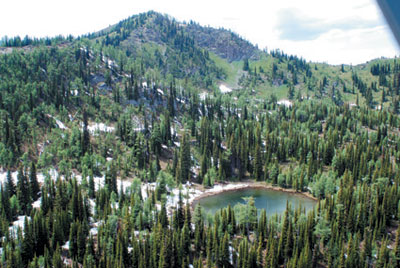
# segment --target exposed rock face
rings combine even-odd
[[[209,27],[203,27],[195,23],[191,23],[185,26],[185,30],[195,41],[199,46],[212,52],[213,52],[219,56],[226,59],[231,62],[233,61],[247,59],[257,59],[259,55],[259,50],[253,45],[249,42],[243,39],[236,34],[230,31],[223,29],[217,29]]]
[[[260,54],[260,50],[248,41],[242,38],[236,34],[226,29],[217,29],[210,27],[204,27],[196,23],[179,23],[169,16],[154,12],[149,12],[134,16],[124,21],[114,27],[105,30],[102,32],[110,32],[114,31],[121,32],[121,29],[130,30],[130,33],[123,38],[121,44],[132,51],[133,46],[139,46],[144,43],[155,43],[159,45],[170,45],[171,37],[178,35],[182,36],[182,40],[187,43],[194,42],[193,45],[214,53],[230,62],[245,59],[258,59]]]

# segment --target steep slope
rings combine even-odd
[[[181,23],[170,17],[156,12],[150,11],[150,12],[139,14],[122,21],[117,24],[95,34],[94,36],[116,33],[108,42],[118,45],[122,42],[123,47],[132,49],[132,46],[139,46],[144,43],[155,43],[159,45],[168,45],[180,41],[171,40],[178,34],[180,38],[184,37],[191,39],[186,42],[193,42],[194,40],[195,45],[231,62],[246,59],[258,59],[260,51],[254,45],[240,37],[236,34],[226,29],[217,29],[210,27],[204,27],[192,21],[189,23]]]
[[[222,40],[234,40],[228,54],[217,54],[222,45],[206,34],[226,35],[226,31],[199,28],[192,31],[204,36],[199,41],[179,23],[168,17],[151,12],[134,16],[98,33],[76,39],[44,40],[8,40],[8,46],[17,46],[0,56],[0,204],[0,267],[7,267],[109,267],[302,267],[399,267],[400,253],[399,201],[400,167],[400,119],[398,112],[400,65],[397,60],[377,60],[361,66],[334,66],[313,63],[278,51],[260,52],[258,57],[252,58],[252,47],[237,36],[221,36]],[[201,192],[215,192],[219,189],[234,189],[230,183],[248,184],[307,194],[321,201],[307,216],[302,207],[294,208],[288,203],[285,215],[267,217],[265,211],[257,211],[253,199],[206,217],[199,207],[192,213],[190,202]],[[357,97],[360,102],[345,105]],[[227,89],[232,84],[236,84],[235,91]],[[236,50],[243,45],[244,55]]]
[[[330,101],[338,105],[349,104],[350,106],[361,105],[376,109],[383,107],[390,108],[397,113],[398,112],[400,63],[397,59],[378,59],[357,66],[343,65],[335,66],[327,64],[309,62],[296,56],[286,54],[280,51],[272,51],[268,53],[261,53],[259,60],[246,60],[229,64],[218,59],[218,64],[227,74],[227,81],[234,85],[233,81],[237,80],[237,95],[245,96],[246,99],[261,101],[266,98],[272,97],[278,100],[288,100],[317,99],[321,101]]]
[[[215,80],[224,78],[224,73],[215,65],[214,61],[210,60],[208,51],[199,47],[189,35],[184,32],[182,27],[174,20],[168,17],[155,12],[148,12],[128,18],[109,28],[94,34],[87,36],[92,40],[104,47],[110,50],[115,50],[110,54],[120,65],[129,58],[141,58],[141,64],[144,69],[155,69],[164,76],[171,75],[176,78],[181,79],[185,78],[190,79],[198,86],[210,88]]]
[[[57,119],[69,129],[79,130],[79,125],[68,118],[77,116],[82,125],[85,112],[92,124],[98,123],[109,124],[116,127],[122,141],[133,144],[134,129],[153,128],[146,123],[161,119],[160,114],[168,110],[173,121],[180,127],[185,124],[193,129],[199,116],[206,114],[207,101],[205,97],[216,90],[221,83],[233,87],[234,91],[224,95],[225,101],[234,103],[236,99],[254,106],[260,103],[281,101],[288,104],[306,99],[314,99],[339,105],[347,103],[351,106],[365,105],[371,108],[388,108],[396,114],[399,110],[399,63],[395,60],[376,60],[361,66],[332,66],[325,64],[315,64],[279,51],[262,52],[230,31],[202,27],[194,23],[182,24],[167,16],[154,12],[149,12],[133,16],[104,30],[76,40],[60,38],[19,42],[8,40],[8,45],[29,44],[1,57],[1,101],[3,138],[0,147],[1,162],[3,166],[16,167],[18,158],[27,153],[31,158],[43,161],[43,167],[50,163],[56,164],[62,157],[52,147],[53,162],[41,154],[46,140],[52,140],[41,127],[57,128]],[[67,153],[71,156],[84,156],[87,148],[82,148]],[[119,116],[131,103],[134,108],[128,117]],[[26,134],[28,126],[36,128],[36,133]],[[65,142],[71,148],[77,137]],[[124,125],[120,128],[118,124],[134,124],[128,128]],[[73,167],[79,167],[79,161],[74,160]],[[100,148],[100,141],[93,148]],[[230,60],[245,58],[231,63]],[[103,153],[104,159],[111,154]],[[19,66],[27,66],[20,70]],[[10,124],[8,119],[15,123]]]
[[[195,41],[199,46],[210,51],[214,53],[220,57],[229,61],[229,62],[250,59],[254,60],[258,59],[260,55],[260,51],[254,45],[240,37],[236,34],[230,31],[223,29],[217,29],[210,27],[204,27],[192,22],[188,24],[184,25],[185,32],[189,34]]]

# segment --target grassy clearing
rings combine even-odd
[[[217,66],[223,69],[227,76],[224,82],[230,87],[233,88],[238,88],[238,80],[240,77],[242,73],[243,61],[235,61],[230,63],[218,56],[213,53],[210,52],[210,58],[215,62]]]

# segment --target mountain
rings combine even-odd
[[[189,23],[181,23],[170,17],[156,12],[150,12],[131,17],[98,33],[99,34],[111,34],[118,31],[118,44],[121,40],[123,46],[129,48],[134,44],[139,45],[142,43],[155,43],[159,45],[166,45],[171,43],[171,38],[175,38],[176,34],[185,35],[186,38],[190,38],[198,47],[214,53],[220,57],[229,61],[229,62],[247,59],[257,59],[260,53],[258,49],[249,42],[243,39],[236,34],[228,30],[222,29],[217,29],[210,27],[204,27],[192,21]]]
[[[133,16],[101,31],[77,38],[63,37],[41,39],[19,38],[4,39],[0,58],[0,201],[0,267],[8,267],[335,267],[399,267],[400,253],[400,189],[400,147],[400,64],[397,59],[379,59],[357,66],[314,63],[278,50],[261,51],[231,31],[201,26],[193,22],[181,23],[165,15],[149,12]],[[267,217],[266,211],[258,211],[253,198],[206,216],[200,207],[193,208],[193,199],[225,189],[239,190],[243,187],[270,188],[318,200],[318,204],[307,212],[301,207],[293,207],[288,201],[285,214]]]
[[[40,151],[29,135],[23,135],[27,128],[26,118],[35,117],[37,126],[47,125],[54,128],[51,118],[71,116],[76,113],[83,120],[82,108],[86,107],[86,114],[90,120],[107,120],[113,125],[119,123],[118,113],[124,110],[129,103],[141,112],[133,118],[137,128],[160,119],[159,115],[167,108],[179,124],[190,124],[192,129],[196,120],[206,113],[201,103],[206,97],[226,92],[232,93],[219,95],[225,98],[244,99],[249,107],[271,100],[288,104],[297,100],[312,99],[330,102],[340,106],[346,103],[351,106],[362,105],[372,108],[387,108],[397,113],[399,97],[399,63],[394,59],[375,60],[360,66],[335,66],[309,62],[296,56],[288,55],[278,50],[269,52],[259,50],[251,44],[230,31],[201,26],[193,22],[181,23],[168,16],[153,12],[149,12],[130,17],[101,31],[74,39],[61,37],[41,39],[20,38],[6,39],[4,43],[1,72],[3,93],[1,108],[5,110],[3,118],[7,115],[15,124],[7,126],[4,154],[10,156],[3,159],[6,166],[15,166],[15,160],[26,152],[38,159]],[[193,121],[187,121],[188,112],[193,117]],[[30,66],[20,71],[19,66]],[[43,129],[37,128],[38,132],[44,134]],[[22,104],[29,99],[28,105]],[[115,109],[110,113],[109,107]],[[81,148],[81,154],[86,150]]]
[[[324,98],[328,96],[338,103],[356,103],[356,92],[347,90],[354,87],[354,77],[360,75],[367,80],[366,83],[373,83],[378,82],[376,77],[364,65],[354,66],[332,66],[324,64],[312,63],[293,55],[288,55],[278,50],[269,52],[261,51],[249,42],[228,30],[201,26],[195,22],[181,23],[168,16],[153,12],[148,12],[131,17],[95,34],[91,38],[101,42],[106,45],[111,45],[120,49],[126,50],[127,55],[141,56],[143,50],[148,55],[150,50],[154,57],[146,63],[146,67],[151,68],[155,65],[165,74],[170,73],[176,78],[195,77],[197,85],[207,88],[218,81],[238,89],[245,89],[250,87],[262,96],[275,94],[281,97],[291,95],[292,87],[300,92],[303,97],[308,90],[309,97]],[[366,94],[367,89],[361,89],[362,97],[367,96],[367,101],[370,106],[377,105],[376,94]],[[312,88],[318,87],[320,83],[324,84],[319,92],[312,92]],[[348,75],[349,71],[353,75]]]
[[[230,62],[234,61],[238,61],[248,59],[254,60],[258,59],[261,53],[254,45],[247,41],[241,38],[236,34],[230,31],[223,29],[217,29],[210,27],[204,27],[192,22],[191,23],[183,25],[185,32],[195,40],[196,44],[205,49],[214,53],[220,57],[229,61]]]

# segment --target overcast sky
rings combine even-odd
[[[195,1],[161,0],[78,0],[12,0],[2,2],[0,16],[0,37],[5,36],[26,35],[39,37],[71,34],[75,36],[100,30],[132,15],[152,10],[171,15],[180,21],[187,21],[192,20],[204,25],[231,29],[260,48],[274,49],[278,48],[289,54],[294,54],[309,60],[334,64],[358,64],[381,56],[392,57],[400,54],[398,47],[381,13],[374,0],[248,0],[244,1],[228,0],[199,0]]]

